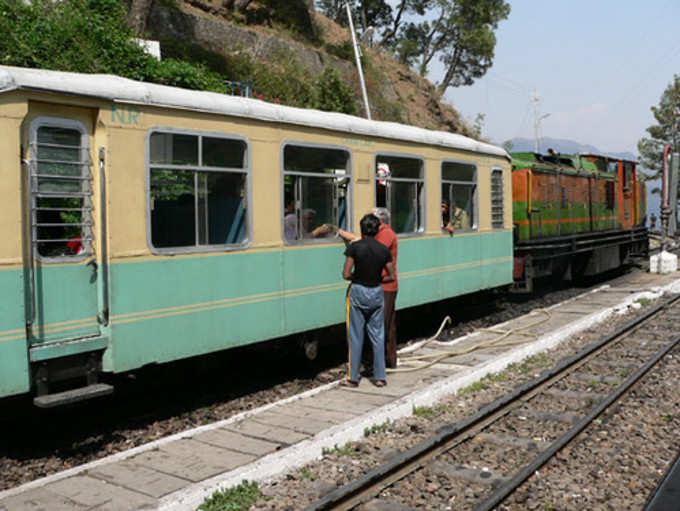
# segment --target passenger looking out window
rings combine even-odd
[[[349,192],[351,177],[350,153],[343,149],[288,144],[284,148],[284,167],[283,171],[284,191],[283,234],[286,242],[293,242],[334,237],[337,227],[346,229]]]
[[[447,232],[452,233],[456,230],[468,230],[476,228],[475,209],[477,180],[476,165],[456,162],[444,161],[442,165],[442,229]]]
[[[424,164],[421,158],[383,155],[377,155],[375,165],[375,206],[385,208],[390,212],[392,221],[391,228],[399,234],[422,232],[424,228]]]

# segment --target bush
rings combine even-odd
[[[323,72],[316,81],[313,96],[312,107],[320,110],[340,112],[355,115],[357,112],[357,106],[355,102],[353,92],[342,79],[340,75],[334,68],[326,67]]]

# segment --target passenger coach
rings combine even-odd
[[[398,309],[513,283],[511,169],[506,151],[462,136],[331,113],[291,108],[250,99],[142,83],[116,77],[0,67],[0,255],[0,396],[34,392],[36,405],[47,406],[111,390],[96,383],[100,372],[116,373],[343,323],[344,282],[341,278],[344,247],[326,223],[357,231],[360,217],[375,205],[389,208],[400,243]],[[442,231],[440,202],[453,199],[467,211],[470,227],[451,236]],[[69,394],[55,393],[55,382],[69,378],[78,387]]]

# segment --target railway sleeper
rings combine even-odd
[[[38,362],[33,365],[33,372],[36,395],[33,401],[35,406],[42,408],[49,408],[69,404],[113,393],[113,386],[97,381],[101,368],[102,350],[87,353],[64,357]]]

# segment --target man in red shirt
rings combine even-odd
[[[397,368],[397,345],[396,322],[395,306],[398,289],[397,260],[398,249],[397,238],[395,233],[390,226],[390,213],[388,209],[379,207],[373,209],[373,214],[377,216],[380,221],[379,231],[375,237],[375,240],[386,246],[389,250],[391,254],[395,273],[395,279],[393,282],[383,283],[384,301],[385,343],[385,359],[387,368]],[[352,242],[360,239],[360,236],[338,228],[338,235],[347,241]]]

